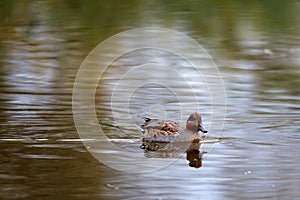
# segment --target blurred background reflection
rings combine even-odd
[[[139,1],[135,0],[119,1],[74,0],[32,1],[2,0],[0,6],[0,199],[88,199],[140,199],[146,197],[156,199],[196,199],[200,198],[217,199],[256,199],[260,198],[281,199],[297,199],[300,195],[299,145],[300,129],[300,2],[295,0],[285,1],[251,1],[247,0],[213,1]],[[184,155],[169,166],[156,172],[144,174],[128,174],[115,171],[100,163],[86,150],[78,138],[72,115],[72,90],[75,77],[81,63],[91,50],[102,41],[118,33],[129,29],[149,26],[173,29],[184,33],[193,38],[207,49],[218,66],[225,84],[227,99],[227,115],[223,132],[220,138],[210,138],[217,141],[214,148],[202,161],[201,168],[190,168]],[[110,137],[137,141],[139,134],[135,129],[129,129],[136,124],[126,124],[127,134],[123,134],[113,120],[109,100],[111,87],[115,82],[113,75],[122,77],[122,71],[156,57],[158,52],[144,51],[143,57],[132,52],[109,67],[106,82],[99,82],[97,104],[99,122]],[[142,113],[143,102],[149,107],[160,103],[170,110],[169,117],[180,119],[177,104],[169,100],[172,96],[163,90],[155,92],[148,90],[157,96],[152,99],[139,99],[144,91],[141,87],[134,95],[132,108],[134,112]],[[204,95],[199,98],[205,123],[210,124],[210,98]],[[139,142],[123,142],[120,147],[144,154]],[[167,54],[161,53],[158,56],[164,60],[170,60]],[[189,93],[183,93],[187,105],[190,99]],[[128,88],[135,86],[133,81],[127,80]],[[173,87],[180,87],[182,83],[178,82]],[[200,91],[205,90],[199,81]],[[136,42],[128,39],[127,43]],[[182,67],[189,72],[187,66]]]

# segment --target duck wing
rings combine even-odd
[[[180,123],[169,120],[158,120],[147,118],[143,119],[145,120],[144,124],[141,125],[144,135],[145,133],[144,137],[150,140],[155,140],[168,141],[175,136],[179,134]]]

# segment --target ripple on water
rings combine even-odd
[[[299,91],[299,36],[296,25],[299,3],[280,2],[279,6],[288,4],[288,15],[277,11],[275,6],[267,6],[256,2],[245,6],[250,10],[245,14],[241,3],[221,3],[222,12],[213,12],[217,15],[208,20],[206,11],[210,12],[219,6],[202,5],[195,2],[181,4],[171,3],[169,7],[158,1],[150,3],[151,8],[158,6],[162,8],[144,12],[149,6],[140,2],[137,10],[142,13],[143,23],[156,22],[163,24],[165,19],[158,19],[164,11],[169,11],[177,18],[171,22],[181,30],[192,35],[221,54],[215,56],[223,66],[219,67],[227,92],[227,115],[222,135],[210,139],[216,139],[212,151],[205,155],[200,169],[190,168],[184,155],[163,169],[152,173],[134,175],[115,171],[97,162],[83,146],[74,126],[72,111],[72,89],[78,68],[84,57],[91,49],[84,40],[91,42],[93,46],[98,42],[92,39],[97,34],[97,40],[118,30],[123,30],[125,26],[101,28],[101,19],[110,19],[112,10],[119,10],[113,5],[104,7],[110,11],[101,10],[100,20],[96,28],[79,25],[85,20],[71,17],[70,24],[80,24],[75,26],[55,26],[56,20],[52,20],[51,7],[48,3],[35,1],[25,13],[31,13],[29,19],[21,17],[8,17],[1,28],[0,115],[1,138],[0,187],[0,199],[31,199],[45,197],[59,198],[63,199],[78,198],[140,199],[144,197],[159,199],[257,199],[261,198],[280,199],[299,199],[299,167],[300,98]],[[209,78],[207,82],[197,75],[190,63],[174,54],[161,50],[145,49],[141,51],[130,52],[115,60],[102,76],[98,86],[96,96],[96,106],[99,122],[113,143],[125,150],[142,154],[145,152],[139,148],[139,139],[140,133],[135,127],[137,119],[146,114],[158,113],[159,117],[166,117],[180,121],[183,117],[197,110],[204,116],[204,125],[211,125],[210,119],[211,113],[221,111],[220,105],[215,105],[216,109],[212,110],[210,92],[220,93],[220,91],[210,91],[206,84],[215,84],[216,76],[211,74],[207,62],[207,56],[203,54],[190,55],[194,58],[200,58],[204,64],[200,73]],[[112,23],[124,17],[126,24],[130,21],[135,6],[123,6],[121,18],[116,18]],[[158,63],[172,67],[177,70],[144,68],[144,63]],[[137,42],[136,38],[128,37],[118,44],[118,49]],[[81,6],[69,6],[62,1],[65,13],[76,13]],[[12,13],[17,14],[23,4],[14,3],[6,8],[16,6]],[[186,45],[173,42],[184,50],[193,53]],[[82,88],[88,90],[91,86],[88,77]],[[266,26],[260,26],[260,22],[273,22]],[[106,154],[118,154],[118,151],[107,151]],[[115,116],[113,115],[111,105],[114,105]],[[131,15],[123,15],[127,9]],[[116,95],[112,102],[112,90]],[[126,159],[121,159],[120,168]],[[241,15],[232,11],[243,11]],[[194,31],[190,27],[201,27]],[[126,104],[130,104],[129,109],[125,109]],[[106,53],[115,56],[116,52]],[[53,10],[59,9],[58,3]],[[165,85],[156,84],[162,81]],[[216,29],[218,33],[210,32]]]

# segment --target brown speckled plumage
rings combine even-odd
[[[153,142],[151,141],[160,142],[174,142],[187,141],[191,141],[197,138],[201,138],[199,134],[198,133],[199,131],[206,132],[203,127],[200,114],[196,113],[193,113],[188,119],[186,123],[186,126],[182,126],[179,122],[175,122],[170,120],[156,120],[148,118],[144,118],[145,122],[141,126],[143,134],[144,132],[143,142]]]

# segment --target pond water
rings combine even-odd
[[[300,199],[299,145],[300,137],[300,1],[247,1],[209,2],[199,1],[177,2],[155,1],[115,1],[103,3],[96,1],[2,1],[0,9],[0,94],[0,199],[235,199]],[[86,72],[90,77],[82,81],[80,100],[85,100],[91,89],[90,81],[98,79],[94,102],[97,120],[105,134],[118,150],[103,149],[107,143],[86,143],[75,124],[72,109],[73,88],[80,65],[93,48],[106,39],[123,31],[142,27],[159,27],[179,31],[194,39],[208,51],[198,54],[188,45],[177,38],[166,38],[154,32],[155,40],[139,40],[139,35],[124,38],[107,52],[107,56],[118,56],[108,67],[99,65],[103,73],[100,78],[91,71]],[[140,149],[141,135],[136,125],[140,124],[143,116],[148,115],[155,118],[168,118],[183,122],[195,110],[202,114],[204,126],[210,131],[197,158],[202,156],[201,167],[190,167],[185,151],[179,155],[168,152],[160,155]],[[185,50],[193,59],[201,61],[202,65],[195,68],[186,60],[170,51],[147,48],[128,52],[120,57],[118,51],[139,43],[146,44],[161,43],[172,40],[171,48]],[[105,155],[104,162],[97,161],[89,146],[96,152]],[[209,54],[217,66],[219,74],[212,73],[213,64],[209,62]],[[210,89],[218,84],[221,79],[223,84],[216,90]],[[140,172],[148,168],[150,162],[151,172]],[[126,152],[138,158],[127,157]],[[132,171],[138,167],[140,173]],[[86,121],[84,111],[82,121]],[[172,70],[164,66],[173,66]],[[225,101],[218,99],[224,96]],[[86,126],[94,127],[93,123]],[[87,136],[93,135],[93,130]]]

